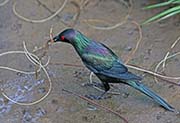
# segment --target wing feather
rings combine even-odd
[[[83,62],[86,66],[88,68],[95,73],[100,74],[111,77],[121,79],[127,80],[131,79],[140,80],[141,78],[129,72],[128,71],[127,67],[123,65],[122,61],[114,54],[112,50],[105,46],[104,44],[99,43],[95,45],[97,46],[95,47],[94,48],[92,44],[91,47],[88,47],[86,52],[83,53],[81,57]]]

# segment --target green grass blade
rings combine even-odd
[[[180,4],[180,0],[174,0],[176,1],[172,2],[172,4]]]
[[[176,11],[175,11],[159,19],[158,21],[160,21],[170,17],[175,15],[179,13],[180,13],[180,10]]]
[[[160,3],[158,4],[150,5],[146,7],[142,8],[145,9],[150,9],[164,6],[168,5],[178,0],[168,0],[170,1]]]
[[[180,10],[180,6],[176,6],[176,7],[171,8],[160,13],[154,16],[142,23],[142,25],[146,24],[161,18],[167,15],[167,14],[171,14],[172,13]]]

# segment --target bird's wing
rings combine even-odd
[[[128,72],[128,69],[122,64],[118,61],[115,61],[110,69],[104,69],[104,70],[99,72],[99,73],[110,77],[117,78],[121,80],[142,80],[142,78],[136,75],[131,73],[132,72]]]
[[[101,54],[102,55],[94,54],[88,54],[90,53],[86,54],[88,53],[82,55],[82,59],[85,65],[91,70],[96,73],[105,73],[118,74],[122,74],[127,72],[128,71],[126,67],[122,64],[118,62],[116,62],[116,58],[115,60],[112,56],[105,56]]]
[[[112,66],[112,60],[109,56],[105,56],[101,54],[89,53],[85,53],[82,55],[82,59],[85,65],[89,68],[93,68],[93,70],[95,69],[97,71],[102,71],[104,69],[110,69]]]
[[[124,66],[122,62],[123,61],[120,61],[118,57],[114,54],[112,50],[111,50],[107,47],[105,45],[101,44],[102,47],[98,47],[98,50],[91,49],[93,50],[88,49],[88,52],[84,53],[81,57],[83,61],[87,68],[88,68],[95,73],[101,74],[107,76],[120,79],[128,80],[130,79],[141,80],[141,78],[129,72],[128,71],[127,67]]]
[[[142,78],[138,76],[136,76],[136,75],[129,72],[128,71],[127,67],[126,67],[117,60],[113,61],[111,61],[113,60],[107,57],[101,57],[96,55],[90,54],[85,54],[81,57],[83,57],[83,61],[87,68],[88,68],[95,73],[103,75],[110,77],[115,78],[122,80],[141,80]]]

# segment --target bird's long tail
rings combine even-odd
[[[147,87],[141,83],[137,81],[131,81],[129,80],[125,82],[127,83],[127,84],[138,90],[146,95],[150,97],[159,104],[166,109],[173,112],[176,112],[175,108],[174,108],[170,105],[163,99],[158,95]]]

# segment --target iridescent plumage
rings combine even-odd
[[[105,91],[100,97],[102,97],[110,88],[109,83],[123,83],[128,85],[136,89],[150,97],[166,109],[170,111],[175,111],[175,109],[159,96],[152,91],[147,87],[141,83],[140,84],[141,77],[135,75],[128,71],[128,69],[124,66],[122,61],[120,59],[113,51],[103,44],[99,42],[94,41],[88,38],[78,31],[73,29],[67,29],[54,38],[55,42],[59,41],[64,42],[66,42],[72,44],[77,52],[81,58],[86,67],[93,72],[101,80],[103,85],[104,85]]]

